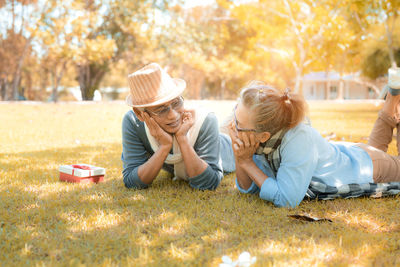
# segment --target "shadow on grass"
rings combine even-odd
[[[120,160],[121,144],[105,144],[101,146],[87,146],[11,154],[0,154],[0,166],[3,171],[0,192],[0,262],[6,265],[73,265],[81,263],[89,265],[102,264],[169,266],[182,265],[195,266],[216,265],[223,254],[234,255],[247,250],[259,257],[260,266],[277,262],[296,262],[309,258],[311,263],[336,264],[352,264],[359,250],[369,260],[374,261],[386,253],[386,263],[394,262],[399,251],[396,247],[400,234],[394,223],[399,219],[391,214],[394,209],[384,209],[385,204],[398,209],[398,201],[379,201],[366,205],[365,200],[342,200],[326,202],[306,202],[296,209],[284,209],[276,208],[254,196],[240,195],[234,187],[233,175],[226,176],[217,191],[200,191],[192,189],[184,181],[173,182],[166,173],[161,173],[149,190],[129,190],[124,187],[121,176],[122,164]],[[106,167],[107,173],[105,181],[99,184],[71,184],[58,181],[58,165],[77,163],[78,161]],[[334,223],[323,223],[309,224],[291,220],[286,215],[303,212],[319,216],[330,215]],[[387,231],[379,231],[379,227],[391,224]],[[353,221],[345,221],[350,216],[356,217]],[[384,243],[383,247],[375,246]]]

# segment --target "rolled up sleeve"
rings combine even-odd
[[[258,186],[253,182],[252,183],[250,187],[246,190],[240,187],[239,183],[238,182],[236,177],[236,186],[239,191],[240,192],[246,194],[255,194],[259,193],[260,190]]]

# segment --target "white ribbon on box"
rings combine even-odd
[[[62,165],[59,167],[59,171],[73,176],[80,177],[89,177],[94,176],[105,175],[105,170],[104,168],[91,165],[87,164],[83,164],[79,163],[80,164],[73,164],[76,165],[85,166],[90,167],[90,169],[86,169],[74,168],[73,165]]]

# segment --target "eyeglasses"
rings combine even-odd
[[[238,123],[236,115],[236,110],[238,105],[236,104],[234,108],[234,112],[233,110],[234,117],[235,127],[238,132],[257,132],[257,130],[255,129],[240,128],[238,125]]]
[[[184,98],[181,96],[177,98],[176,98],[168,105],[158,106],[160,107],[155,108],[155,110],[144,109],[146,111],[156,116],[161,117],[166,117],[169,113],[171,109],[176,110],[182,108],[184,102]]]

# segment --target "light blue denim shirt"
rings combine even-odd
[[[287,132],[283,138],[280,149],[281,153],[281,163],[276,178],[263,155],[254,155],[253,159],[256,164],[269,178],[265,180],[260,189],[254,182],[247,190],[241,189],[236,180],[236,185],[240,192],[245,193],[259,193],[260,198],[272,202],[277,206],[287,206],[294,207],[300,204],[306,193],[312,177],[319,178],[329,185],[334,186],[339,186],[344,184],[373,182],[373,170],[372,161],[369,155],[362,149],[353,143],[345,142],[329,142],[322,137],[315,129],[302,123]]]

